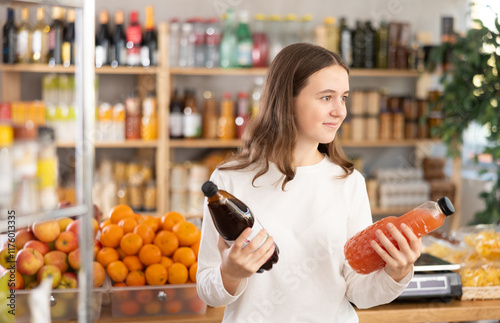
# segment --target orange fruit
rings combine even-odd
[[[172,259],[171,258],[162,256],[161,259],[160,264],[162,265],[168,270],[169,267],[174,263]]]
[[[123,228],[122,228],[116,224],[109,224],[103,228],[101,232],[100,241],[103,247],[110,247],[115,248],[119,246],[121,238],[123,237],[124,233]]]
[[[180,247],[174,252],[172,260],[176,263],[180,263],[187,267],[188,267],[195,263],[196,261],[196,256],[194,252],[191,248],[187,247]]]
[[[122,260],[127,256],[129,256],[119,247],[117,248],[116,249],[119,255],[120,260]]]
[[[106,270],[110,278],[115,282],[124,282],[129,272],[126,266],[122,261],[118,260],[112,262],[107,266]]]
[[[122,238],[120,241],[120,247],[123,252],[128,255],[134,255],[138,253],[141,248],[143,244],[143,240],[141,236],[135,233],[126,233]]]
[[[148,225],[152,228],[154,232],[158,231],[160,223],[158,219],[156,217],[150,216],[143,216],[143,221],[140,223]]]
[[[141,304],[146,304],[152,301],[153,301],[155,295],[153,290],[145,289],[141,289],[136,291],[135,296],[136,301]]]
[[[114,282],[113,287],[127,287],[127,284],[124,282],[117,282],[119,283],[115,283]]]
[[[131,207],[127,205],[121,204],[122,205],[117,205],[112,208],[109,214],[109,218],[111,222],[111,223],[116,224],[122,219],[134,215],[134,211]]]
[[[161,225],[163,230],[172,230],[175,225],[181,222],[182,222],[186,221],[185,217],[181,214],[177,212],[173,211],[170,211],[163,215],[160,219]]]
[[[150,285],[162,285],[166,283],[168,278],[168,272],[166,268],[160,264],[153,264],[149,266],[148,266],[145,271],[146,280],[149,286]]]
[[[140,310],[140,305],[134,300],[126,300],[121,303],[119,307],[120,311],[127,316],[132,316],[137,314]]]
[[[155,232],[154,231],[149,225],[142,223],[143,224],[138,224],[135,228],[133,232],[141,236],[143,240],[143,244],[151,244],[153,241],[155,236]]]
[[[199,231],[198,229],[193,223],[185,221],[177,224],[173,227],[172,231],[176,234],[179,239],[179,245],[182,246],[189,246],[195,243],[200,238],[199,235]]]
[[[173,284],[183,284],[187,282],[189,274],[188,271],[187,267],[181,263],[175,263],[170,266],[170,267],[168,271],[168,283]]]
[[[195,263],[189,267],[189,276],[190,280],[194,283],[196,283],[196,276],[198,265],[197,261],[196,263]]]
[[[135,218],[133,217],[128,217],[121,219],[117,224],[124,229],[124,233],[134,232],[133,231],[134,229],[137,225],[138,224]]]
[[[102,247],[98,252],[96,256],[96,261],[99,263],[105,268],[111,263],[115,261],[120,259],[118,253],[116,249],[107,247]]]
[[[139,270],[142,271],[144,267],[142,263],[140,262],[139,258],[135,255],[131,256],[127,256],[122,260],[123,262],[127,267],[129,271],[135,271]]]
[[[110,224],[112,224],[110,220],[108,219],[100,223],[99,228],[99,230],[103,231],[101,230],[106,226]]]
[[[197,259],[198,257],[199,250],[200,244],[200,240],[198,240],[198,241],[191,245],[190,247],[195,253]]]
[[[162,257],[160,249],[155,245],[151,244],[145,244],[140,250],[138,256],[143,265],[148,266],[154,264],[160,263],[161,261],[161,257]]]
[[[161,251],[163,256],[169,256],[173,254],[175,250],[179,247],[179,240],[175,234],[171,232],[166,230],[162,230],[157,233],[153,241],[154,244],[159,247]]]
[[[128,286],[144,286],[146,283],[146,281],[144,273],[142,271],[136,270],[137,271],[133,271],[129,272],[127,276],[125,281]]]
[[[165,311],[166,309],[167,313],[174,314],[179,313],[182,309],[182,302],[178,300],[173,300],[175,301],[167,302],[165,306]]]

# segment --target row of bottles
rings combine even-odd
[[[154,166],[147,158],[133,159],[128,161],[106,158],[99,162],[98,166],[95,172],[95,177],[92,192],[94,202],[101,210],[106,215],[115,205],[122,204],[130,205],[135,212],[152,212],[156,211],[157,205],[157,191],[154,170]]]
[[[58,181],[58,162],[53,129],[45,126],[37,126],[30,120],[22,124],[14,125],[0,120],[0,219],[6,219],[9,210],[14,210],[17,217],[55,209],[59,202],[57,193]]]
[[[213,92],[209,91],[203,92],[202,108],[198,103],[195,90],[191,89],[185,89],[183,98],[176,89],[170,104],[170,122],[169,126],[170,138],[174,139],[187,138],[224,139],[222,140],[241,138],[244,130],[250,118],[256,114],[258,110],[258,103],[262,89],[263,78],[259,77],[255,81],[254,89],[250,93],[241,91],[235,95],[230,92],[223,92],[219,101]]]
[[[39,6],[36,10],[36,21],[34,25],[30,20],[30,7],[23,7],[21,11],[21,21],[18,26],[15,21],[15,12],[13,8],[7,8],[7,20],[3,27],[3,63],[9,64],[22,63],[34,63],[69,66],[75,63],[76,50],[75,45],[75,13],[73,9],[66,10],[59,7],[53,7],[51,14],[52,20],[50,24],[46,22],[45,8]],[[147,6],[145,11],[146,17],[144,28],[140,25],[138,11],[131,11],[128,25],[125,24],[125,13],[121,10],[116,11],[114,17],[115,28],[111,34],[109,27],[110,20],[108,11],[102,9],[98,15],[98,24],[96,28],[95,61],[97,68],[105,65],[118,66],[153,66],[158,64],[158,47],[157,34],[154,22],[154,10],[152,6]]]
[[[113,105],[106,102],[101,103],[97,108],[96,114],[97,118],[96,125],[96,141],[113,142],[122,142],[126,140],[156,140],[158,137],[158,124],[157,101],[154,92],[148,92],[146,96],[141,100],[134,91],[126,98],[124,103],[117,103]]]

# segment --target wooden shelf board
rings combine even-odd
[[[17,72],[40,73],[75,73],[75,66],[70,66],[66,67],[61,65],[51,66],[44,64],[16,64],[10,65],[2,64],[0,67],[0,71],[9,72]],[[127,74],[131,75],[156,74],[158,69],[157,67],[135,67],[121,66],[114,68],[110,66],[104,66],[100,68],[95,68],[96,74],[121,74],[125,75]]]
[[[95,142],[95,147],[98,148],[156,148],[158,145],[158,141],[129,140],[130,141],[118,142]],[[58,148],[74,148],[76,143],[72,142],[58,142],[56,144]]]
[[[205,139],[204,139],[171,139],[169,146],[172,148],[236,148],[241,146],[241,140],[234,139],[234,140]]]
[[[415,146],[421,144],[426,144],[437,143],[438,141],[427,139],[417,139],[413,140],[367,140],[359,141],[345,140],[341,140],[341,144],[345,147],[410,147]]]

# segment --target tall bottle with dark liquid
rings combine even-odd
[[[210,181],[206,181],[202,186],[202,191],[207,198],[208,208],[216,228],[219,233],[226,243],[231,246],[239,235],[248,227],[252,228],[252,233],[248,239],[250,241],[263,229],[259,222],[252,214],[249,208],[243,202],[224,190],[219,190],[216,184]],[[273,254],[257,272],[261,273],[266,270],[271,270],[273,266],[279,259],[279,249],[275,243],[275,250]]]
[[[50,27],[49,36],[49,44],[48,57],[49,65],[52,66],[62,64],[62,48],[64,28],[63,18],[64,14],[64,9],[55,6],[52,10],[52,15],[53,21]]]
[[[140,53],[142,41],[142,32],[138,17],[138,11],[131,11],[130,16],[129,25],[126,30],[126,36],[127,44],[126,42],[127,52],[127,65],[132,66],[139,66],[141,62],[140,57]]]
[[[105,10],[101,10],[99,14],[99,23],[100,25],[96,36],[95,53],[95,59],[96,67],[101,67],[104,65],[109,65],[109,55],[111,39],[108,27],[109,17],[109,13]]]
[[[74,64],[75,50],[74,46],[75,42],[75,11],[76,10],[72,9],[68,11],[67,18],[67,22],[64,34],[62,48],[62,55],[63,65],[67,67]]]
[[[361,231],[348,240],[344,247],[344,253],[347,261],[354,271],[361,274],[368,274],[385,266],[385,261],[378,255],[369,242],[378,240],[376,233],[380,229],[397,248],[397,243],[387,229],[387,224],[392,223],[399,231],[402,224],[407,225],[417,237],[421,237],[426,234],[440,227],[444,222],[446,217],[454,213],[455,210],[451,202],[446,196],[435,201],[428,201],[405,214],[399,217],[390,216],[378,221]]]
[[[7,20],[3,27],[3,63],[12,64],[16,63],[16,54],[17,48],[16,43],[17,27],[15,26],[14,9],[12,8],[7,8]]]
[[[154,20],[154,11],[153,6],[146,6],[146,14],[145,31],[140,54],[141,58],[141,65],[146,67],[149,66],[157,66],[157,57],[158,47],[157,34],[155,29]]]
[[[115,27],[112,37],[111,47],[110,52],[110,61],[112,67],[123,66],[127,65],[127,54],[125,33],[124,20],[124,12],[121,10],[117,10],[114,15]]]

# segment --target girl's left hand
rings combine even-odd
[[[399,282],[410,272],[414,263],[420,256],[422,247],[421,238],[418,238],[408,226],[404,224],[401,225],[401,233],[393,224],[389,223],[387,228],[392,237],[396,242],[399,247],[399,250],[380,229],[376,233],[380,244],[372,240],[371,245],[377,253],[386,263],[384,269],[386,272],[394,281]]]

